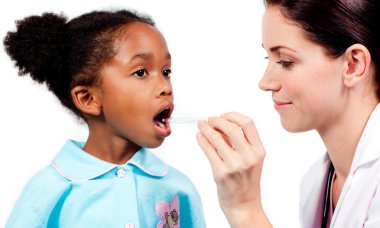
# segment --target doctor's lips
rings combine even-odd
[[[159,127],[163,129],[169,129],[169,123],[167,120],[170,118],[174,108],[173,103],[170,103],[161,108],[161,110],[156,115],[153,120],[154,124]]]
[[[276,108],[286,107],[287,106],[292,104],[292,102],[287,102],[281,101],[274,99],[273,99],[275,107]]]

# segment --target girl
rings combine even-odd
[[[51,13],[46,13],[41,16],[31,16],[17,22],[17,31],[8,33],[4,40],[5,49],[18,68],[20,75],[29,74],[35,81],[46,84],[63,105],[85,121],[89,128],[89,135],[86,142],[68,140],[50,164],[31,179],[15,205],[6,227],[179,227],[205,227],[201,203],[198,193],[188,178],[174,168],[169,167],[146,148],[158,147],[171,132],[169,123],[164,120],[170,117],[174,107],[170,78],[171,57],[164,38],[154,26],[154,22],[149,17],[125,10],[113,11],[97,11],[85,14],[69,21],[64,16]]]
[[[302,182],[300,208],[301,227],[380,227],[380,144],[378,138],[380,134],[380,77],[378,71],[380,64],[380,45],[378,41],[380,32],[379,19],[380,2],[365,0],[354,1],[286,0],[266,0],[266,10],[263,18],[262,39],[264,48],[267,52],[269,62],[265,73],[259,85],[262,90],[271,92],[275,109],[279,113],[283,127],[290,132],[301,132],[315,129],[319,134],[327,149],[326,155],[311,167]],[[236,113],[229,113],[220,117],[210,118],[208,122],[200,122],[198,142],[205,152],[211,164],[218,189],[220,205],[232,227],[272,227],[262,207],[260,193],[260,179],[265,153],[252,119]]]

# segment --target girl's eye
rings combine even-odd
[[[277,64],[281,65],[282,68],[288,68],[292,67],[294,62],[288,61],[281,61],[283,60],[276,62]]]
[[[168,77],[170,77],[172,71],[170,70],[172,69],[167,69],[162,72],[163,76]]]
[[[147,73],[148,72],[144,69],[139,69],[141,70],[138,70],[132,74],[138,77],[142,77],[146,75]]]

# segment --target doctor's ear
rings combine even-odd
[[[371,71],[370,67],[371,65],[371,57],[370,53],[367,48],[363,45],[359,44],[355,44],[346,49],[344,56],[344,67],[343,76],[344,84],[348,87],[354,87],[358,83],[362,81],[367,78]]]
[[[101,113],[102,108],[101,105],[101,101],[99,91],[95,87],[83,86],[75,86],[71,91],[71,96],[74,103],[77,108],[85,115],[99,116]]]

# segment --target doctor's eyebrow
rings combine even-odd
[[[293,49],[282,45],[277,45],[279,46],[276,46],[269,48],[269,51],[273,53],[274,52],[279,52],[280,49],[286,49],[291,51],[295,53],[296,53],[298,52]],[[264,45],[262,43],[262,47],[265,49]]]

